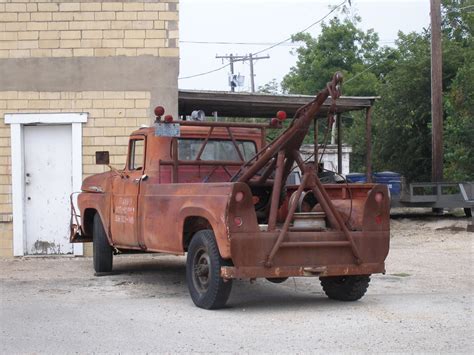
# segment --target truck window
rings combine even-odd
[[[232,141],[228,140],[209,139],[203,152],[201,155],[201,160],[239,161],[240,159],[238,154]],[[178,160],[195,160],[205,139],[178,139]],[[252,141],[237,141],[237,144],[244,157],[244,160],[248,160],[256,154],[256,144]]]
[[[139,170],[143,169],[144,155],[144,140],[142,139],[135,139],[130,142],[130,147],[129,162],[128,164],[129,170]]]

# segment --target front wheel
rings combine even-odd
[[[343,301],[354,301],[358,300],[363,297],[366,292],[369,285],[370,279],[370,275],[353,275],[349,276],[321,277],[320,279],[322,287],[327,296],[332,299]]]
[[[222,308],[228,300],[232,286],[232,280],[224,280],[220,275],[221,266],[229,264],[221,258],[215,239],[214,234],[211,230],[201,230],[194,235],[189,246],[188,250],[186,266],[186,277],[189,291],[192,299],[196,306],[206,309],[215,309]]]
[[[93,228],[93,262],[94,268],[97,273],[103,273],[112,271],[113,258],[113,250],[108,241],[101,219],[97,212],[94,217]]]
[[[277,284],[285,282],[288,278],[289,277],[281,277],[279,278],[266,278],[269,282]]]

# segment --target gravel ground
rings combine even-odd
[[[474,327],[473,234],[465,231],[469,219],[451,216],[425,217],[397,214],[392,220],[392,246],[387,262],[387,275],[374,275],[367,295],[359,302],[341,303],[326,298],[316,278],[297,278],[278,285],[262,280],[252,283],[237,280],[234,284],[228,308],[216,311],[207,311],[196,308],[191,301],[186,288],[184,258],[159,255],[120,256],[115,259],[115,275],[93,277],[91,258],[25,258],[0,260],[1,303],[0,308],[0,353],[60,353],[123,352],[127,353],[166,352],[243,352],[294,353],[361,352],[368,353],[397,352],[474,353]]]

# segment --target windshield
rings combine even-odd
[[[200,160],[207,160],[230,161],[239,161],[240,159],[239,154],[238,154],[232,141],[228,140],[209,139],[201,155]],[[195,160],[205,139],[178,139],[178,160]],[[236,141],[237,145],[245,160],[248,160],[256,154],[256,147],[254,142],[250,141]]]

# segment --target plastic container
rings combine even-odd
[[[365,183],[367,182],[366,175],[363,173],[350,173],[346,175],[346,177],[347,181],[353,183]]]
[[[399,180],[390,180],[388,184],[390,191],[392,195],[400,195],[401,191],[401,181]]]
[[[401,174],[395,172],[385,171],[386,172],[373,173],[374,182],[380,184],[384,184],[388,185],[389,188],[392,195],[399,195],[401,192]]]

